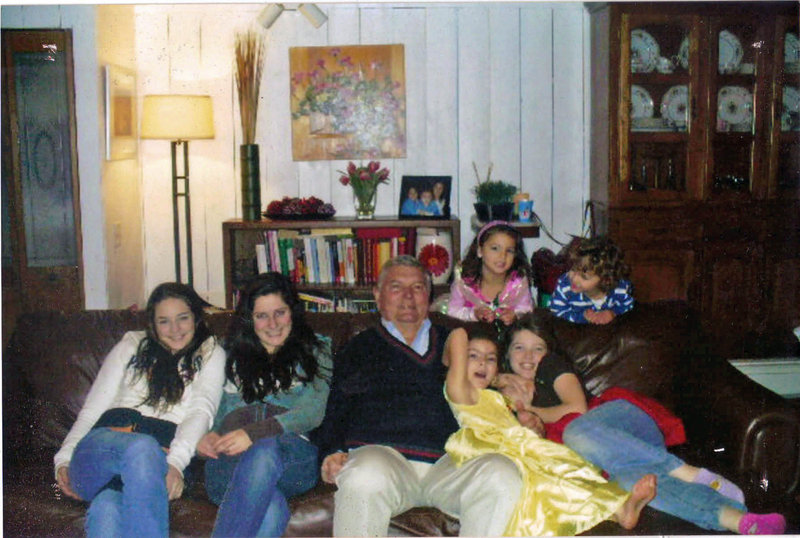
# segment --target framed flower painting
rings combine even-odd
[[[406,157],[406,116],[404,54],[404,45],[355,45],[334,47],[290,47],[292,142],[294,161],[397,158]]]

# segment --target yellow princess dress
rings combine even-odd
[[[505,536],[557,536],[576,535],[611,517],[630,495],[615,483],[607,482],[596,467],[565,446],[539,437],[536,433],[520,424],[508,406],[502,394],[493,390],[485,389],[480,391],[479,402],[474,405],[465,405],[448,402],[461,428],[449,437],[445,449],[457,466],[483,454],[500,453],[515,462],[523,478],[523,489],[517,505],[505,531]]]

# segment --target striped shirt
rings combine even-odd
[[[583,313],[587,310],[599,311],[610,310],[617,316],[629,311],[634,307],[634,301],[631,283],[624,279],[619,281],[613,289],[609,291],[604,300],[595,302],[585,294],[572,291],[567,272],[559,278],[550,303],[550,310],[557,316],[575,323],[588,323]]]

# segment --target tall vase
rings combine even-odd
[[[453,268],[453,252],[452,239],[450,232],[442,229],[428,228],[418,228],[416,240],[416,256],[431,274],[433,284],[446,284]]]
[[[364,193],[360,196],[354,190],[354,201],[356,216],[357,220],[369,220],[374,218],[374,214],[376,202],[377,189],[375,189],[370,192]]]
[[[240,146],[242,211],[242,219],[252,221],[261,219],[260,167],[259,160],[259,146],[256,144],[245,144]]]

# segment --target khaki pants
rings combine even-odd
[[[448,456],[441,457],[434,465],[409,461],[394,449],[379,445],[369,445],[351,451],[347,462],[336,479],[338,489],[335,495],[334,536],[387,536],[390,518],[416,506],[433,506],[460,520],[460,535],[465,536],[501,536],[516,504],[522,488],[522,481],[516,466],[512,461],[498,454],[480,456],[457,468]]]

